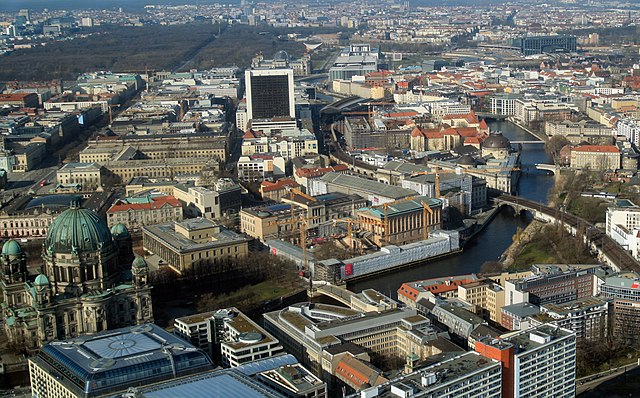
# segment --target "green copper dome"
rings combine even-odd
[[[49,285],[49,281],[47,277],[43,274],[39,274],[36,278],[34,282],[34,286],[47,286]]]
[[[140,256],[136,256],[132,263],[132,268],[144,268],[148,267],[148,266],[144,258]]]
[[[111,229],[111,233],[114,238],[119,237],[129,237],[130,235],[128,230],[124,224],[120,223],[114,225]]]
[[[111,247],[113,240],[112,236],[105,222],[93,211],[86,209],[72,207],[56,217],[49,229],[45,243],[45,249],[57,253],[73,253],[93,251]]]
[[[6,242],[5,242],[3,246],[2,247],[2,255],[17,256],[21,255],[24,252],[18,242],[12,239]]]

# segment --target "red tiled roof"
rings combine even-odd
[[[413,111],[407,111],[405,112],[399,112],[386,114],[385,116],[393,118],[406,117],[411,117],[416,116],[419,114],[417,112]]]
[[[263,192],[270,192],[286,188],[296,188],[300,185],[295,181],[291,179],[281,179],[275,182],[263,181],[261,184],[260,190]]]
[[[481,142],[479,138],[477,137],[469,137],[465,139],[464,143],[467,144],[480,144]]]
[[[173,207],[180,207],[181,205],[179,200],[172,196],[162,196],[160,197],[154,197],[150,203],[117,203],[112,206],[108,211],[108,213],[113,213],[131,210],[151,210],[158,209],[166,205]]]
[[[578,152],[589,152],[610,153],[620,153],[620,150],[616,146],[608,145],[582,145],[584,146],[575,147],[571,150]]]
[[[296,174],[300,177],[304,177],[308,178],[319,177],[330,172],[339,172],[348,170],[348,167],[345,165],[335,165],[337,166],[332,166],[324,168],[300,168],[296,170]]]
[[[12,93],[10,94],[0,94],[0,100],[5,101],[22,101],[27,97],[32,97],[36,95],[35,93]]]

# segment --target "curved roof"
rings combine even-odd
[[[55,195],[47,195],[35,198],[28,202],[24,209],[39,208],[37,207],[46,208],[67,208],[70,203],[78,203],[82,200],[82,196],[74,194],[59,194]]]
[[[132,268],[143,268],[148,267],[148,266],[144,258],[140,256],[135,256],[135,258],[132,263]]]
[[[491,133],[482,143],[482,148],[493,149],[505,149],[510,148],[510,141],[500,133]]]
[[[126,237],[130,236],[130,234],[128,230],[124,224],[118,223],[113,226],[110,231],[113,237]]]
[[[47,249],[57,253],[59,252],[64,253],[96,251],[106,247],[110,247],[112,243],[112,236],[105,222],[93,211],[86,209],[72,207],[56,217],[49,229],[45,243]]]
[[[36,278],[34,282],[34,285],[37,286],[47,286],[49,285],[49,281],[47,277],[43,274],[39,274]]]
[[[274,56],[273,59],[276,60],[282,60],[287,61],[289,60],[289,56],[287,52],[283,50],[279,50]]]
[[[2,255],[17,256],[18,256],[24,252],[18,242],[12,239],[4,243],[2,247]]]
[[[456,163],[459,165],[474,166],[476,165],[476,162],[474,158],[468,154],[465,154],[459,158]]]

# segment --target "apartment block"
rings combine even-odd
[[[221,362],[224,367],[236,367],[242,364],[278,355],[283,352],[282,346],[275,338],[233,306],[231,308],[192,315],[174,319],[174,333],[192,344],[208,353],[215,360]]]
[[[545,324],[501,339],[490,338],[483,341],[476,342],[475,350],[482,355],[489,358],[502,362],[502,398],[531,398],[544,396],[563,397],[574,397],[576,393],[576,337],[574,333],[554,325]]]

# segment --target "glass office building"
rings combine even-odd
[[[37,356],[29,361],[29,366],[33,397],[94,397],[125,390],[130,387],[143,385],[209,370],[212,366],[211,360],[204,352],[153,324],[146,324],[63,341],[52,342],[44,346]]]

